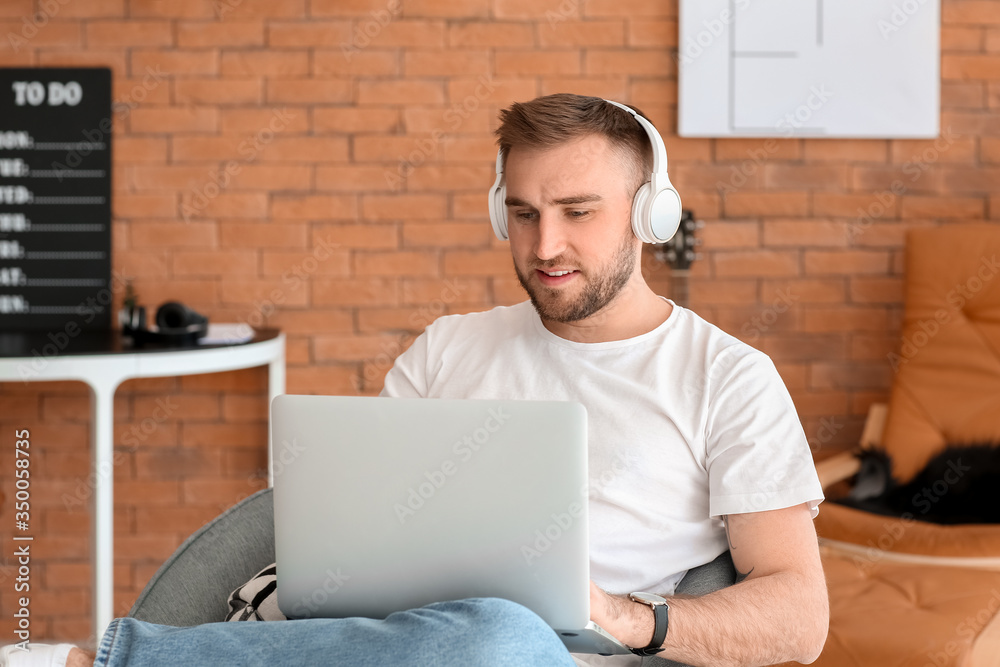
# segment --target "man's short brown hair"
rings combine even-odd
[[[500,112],[501,126],[494,132],[505,164],[511,147],[548,148],[586,135],[595,134],[607,137],[613,150],[620,156],[625,173],[630,175],[628,182],[633,186],[628,195],[632,196],[647,179],[652,170],[652,146],[646,132],[630,114],[600,98],[562,93],[542,97],[523,103],[515,103]],[[628,106],[645,117],[639,108]]]

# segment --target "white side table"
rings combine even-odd
[[[44,334],[0,333],[0,381],[82,381],[90,387],[92,399],[91,410],[91,436],[95,483],[93,534],[94,566],[93,619],[97,642],[113,618],[113,412],[115,391],[122,382],[129,379],[189,375],[236,370],[269,365],[268,401],[285,392],[285,335],[276,330],[260,330],[249,343],[229,345],[208,345],[192,348],[126,347],[116,332],[97,336],[82,334],[69,342],[65,349],[58,350]],[[270,486],[273,472],[272,447],[269,428],[268,479]],[[53,348],[57,353],[47,354]]]

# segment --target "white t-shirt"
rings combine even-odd
[[[591,579],[610,593],[646,591],[670,595],[688,569],[709,562],[728,548],[721,516],[783,508],[808,502],[814,517],[823,495],[804,433],[788,393],[770,358],[676,304],[667,320],[651,332],[624,340],[584,344],[564,339],[546,330],[530,302],[479,313],[438,318],[397,360],[386,378],[382,395],[400,397],[579,400],[588,410]]]

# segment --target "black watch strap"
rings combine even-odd
[[[654,630],[652,639],[649,645],[643,648],[632,648],[631,650],[634,654],[642,656],[651,656],[659,653],[664,650],[662,645],[667,635],[669,606],[666,604],[650,604],[654,614]]]

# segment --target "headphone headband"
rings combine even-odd
[[[641,240],[648,243],[665,243],[674,235],[680,222],[682,210],[680,196],[670,182],[667,171],[668,160],[664,142],[652,123],[632,109],[620,103],[609,100],[604,101],[629,113],[640,125],[649,137],[653,151],[653,170],[648,181],[644,183],[634,195],[631,216],[633,233]],[[489,207],[491,223],[497,237],[501,240],[508,240],[505,181],[503,153],[498,150],[496,161],[496,180],[489,194]]]

